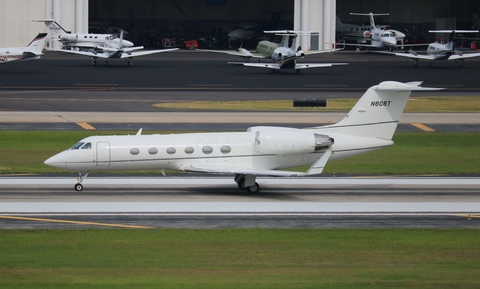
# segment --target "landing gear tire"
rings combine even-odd
[[[106,59],[105,61],[105,65],[108,65],[108,61]]]
[[[296,70],[297,74],[300,74],[300,70],[298,69]]]
[[[75,183],[74,189],[77,191],[82,191],[83,189],[83,185],[79,183],[77,183],[76,185]]]
[[[254,194],[259,192],[260,191],[260,187],[258,183],[256,183],[252,186],[250,186],[245,189],[250,193]]]
[[[413,63],[413,67],[416,68],[418,67],[418,62],[416,61],[411,62]]]
[[[243,178],[241,179],[237,182],[238,188],[242,190],[246,189],[245,186],[245,179]]]
[[[132,64],[132,59],[128,59],[127,61],[127,65],[130,67]]]
[[[96,60],[94,58],[92,61],[93,66],[96,66],[97,64]]]

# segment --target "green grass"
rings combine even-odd
[[[169,102],[154,104],[153,107],[164,108],[184,109],[207,110],[229,110],[252,111],[259,110],[266,111],[270,110],[275,111],[349,111],[359,99],[351,98],[336,98],[334,99],[327,99],[327,108],[294,108],[292,100],[272,100],[250,101],[197,101]],[[469,97],[414,97],[410,98],[404,112],[480,112],[480,96],[471,96]]]
[[[480,133],[396,133],[394,137],[395,145],[391,147],[372,152],[364,155],[328,163],[325,169],[324,174],[374,174],[415,175],[438,174],[480,174]],[[49,157],[71,146],[81,139],[95,133],[84,131],[3,131],[0,140],[0,174],[64,173],[69,172],[48,167],[42,163]],[[96,134],[135,134],[131,132],[96,132]],[[140,171],[128,171],[120,173],[143,173]],[[150,170],[145,173],[159,173]],[[305,171],[306,166],[299,169]]]
[[[0,247],[0,288],[463,288],[478,288],[480,284],[480,247],[478,230],[355,229],[328,229],[324,230],[294,229],[242,229],[196,230],[163,229],[147,230],[128,230],[91,229],[85,230],[1,230]]]

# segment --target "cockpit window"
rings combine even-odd
[[[82,145],[81,149],[91,149],[91,143],[90,142],[86,143],[83,147]]]
[[[73,146],[69,149],[71,150],[77,150],[84,145],[84,142],[79,142],[77,143]]]

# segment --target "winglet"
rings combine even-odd
[[[140,128],[136,135],[138,136],[142,134],[143,128]]]

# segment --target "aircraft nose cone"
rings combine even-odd
[[[133,43],[127,40],[123,40],[123,43],[122,43],[124,47],[133,47],[134,45]]]
[[[395,46],[396,44],[396,39],[394,38],[391,38],[387,39],[387,44],[390,46]]]
[[[66,167],[66,163],[64,159],[61,155],[62,154],[58,154],[51,157],[44,161],[44,164],[55,168],[64,168]]]

